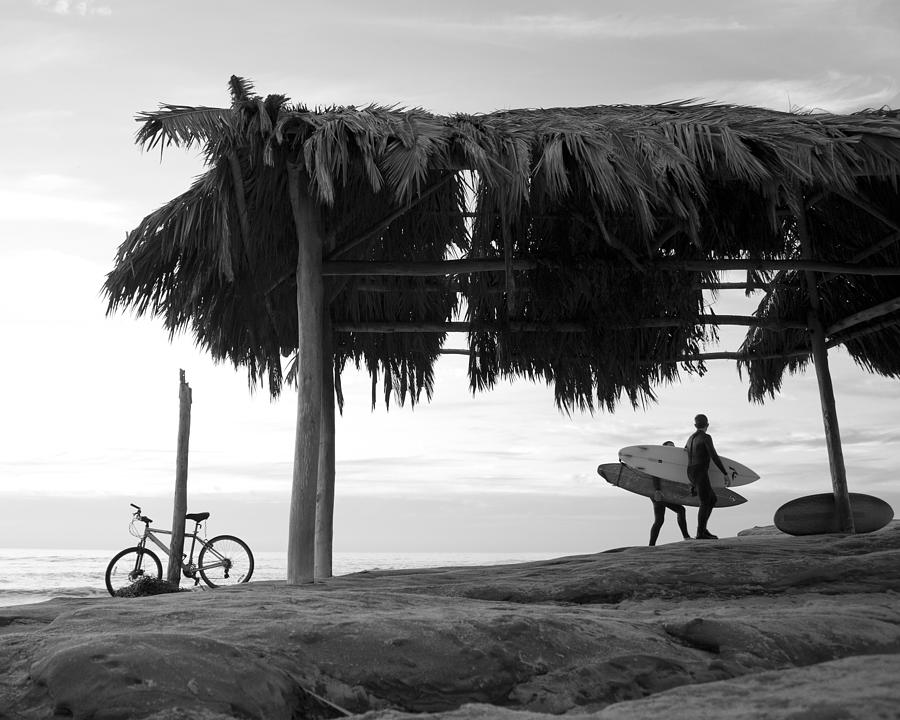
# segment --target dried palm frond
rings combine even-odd
[[[286,168],[298,166],[321,215],[327,248],[342,260],[389,262],[439,261],[447,257],[496,258],[509,268],[517,258],[537,261],[534,270],[475,274],[458,278],[381,277],[379,287],[360,277],[327,280],[329,311],[333,322],[439,323],[454,319],[462,307],[471,324],[469,380],[473,391],[488,389],[499,379],[520,376],[551,383],[561,409],[613,409],[624,398],[636,405],[654,400],[656,386],[705,367],[689,361],[716,332],[701,321],[701,283],[716,281],[715,261],[733,258],[782,259],[800,256],[795,219],[807,211],[816,260],[900,265],[900,245],[884,238],[900,226],[900,120],[893,111],[869,111],[852,115],[800,114],[688,101],[655,105],[515,110],[478,115],[434,115],[423,110],[371,105],[308,109],[283,95],[255,96],[251,82],[232,76],[228,109],[171,105],[141,115],[137,141],[144,149],[200,146],[208,169],[188,190],[145,218],[128,236],[104,285],[110,312],[127,307],[160,316],[170,332],[189,330],[214,357],[247,368],[251,384],[264,383],[276,394],[284,381],[280,362],[297,352],[296,241],[287,193]],[[373,398],[415,402],[433,392],[433,367],[447,335],[441,332],[392,334],[337,332],[334,338],[335,386],[341,401],[340,371],[350,360],[373,378]],[[779,390],[784,373],[800,370],[809,362],[806,332],[753,329],[744,342],[751,397],[758,400]],[[895,278],[842,276],[819,279],[823,321],[828,328],[849,315],[900,295]],[[864,368],[891,376],[900,373],[898,325],[891,314],[834,336]],[[802,273],[773,274],[762,267],[747,274],[751,282],[772,283],[756,314],[762,319],[804,321],[809,305]],[[673,272],[660,266],[660,260],[705,260],[713,263],[706,272]],[[667,327],[645,327],[647,319],[671,321]]]

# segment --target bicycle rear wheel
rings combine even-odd
[[[252,553],[245,542],[236,537],[228,535],[221,535],[213,538],[205,543],[198,557],[198,569],[201,577],[208,586],[213,587],[232,585],[249,581],[254,569],[254,561]]]
[[[120,552],[110,561],[105,574],[105,580],[107,589],[112,596],[116,596],[116,591],[127,587],[143,577],[154,577],[161,580],[162,574],[162,567],[160,559],[151,551],[145,548],[131,547]]]

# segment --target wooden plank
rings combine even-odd
[[[298,584],[315,582],[315,526],[319,463],[319,450],[322,416],[323,354],[322,330],[324,301],[324,286],[321,272],[323,240],[316,206],[301,184],[300,169],[294,165],[288,165],[288,175],[290,199],[298,247],[296,275],[297,284],[298,341],[297,364],[298,404],[287,558],[287,584]]]

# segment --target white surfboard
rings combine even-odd
[[[623,448],[619,451],[619,460],[627,466],[654,476],[673,481],[690,484],[687,475],[688,454],[685,449],[672,446],[658,445],[636,445]],[[729,480],[726,486],[724,476],[714,463],[710,461],[709,476],[712,487],[717,488],[745,485],[758,480],[760,476],[748,467],[727,457],[719,455],[720,459],[728,471]]]

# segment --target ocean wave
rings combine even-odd
[[[38,589],[32,588],[22,588],[0,589],[0,601],[4,598],[37,597],[42,597],[46,599],[57,597],[101,597],[109,594],[105,587],[86,586],[66,587],[54,587]]]
[[[84,587],[63,587],[50,589],[45,593],[55,597],[83,597],[108,596],[108,590],[104,587],[86,586]]]

